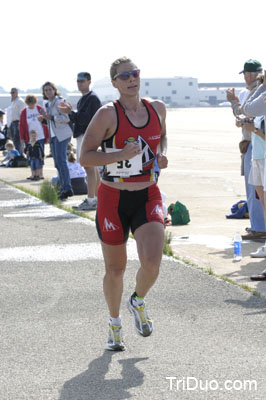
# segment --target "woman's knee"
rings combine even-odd
[[[110,276],[111,278],[115,279],[123,277],[125,270],[126,266],[124,265],[119,266],[110,264],[105,266],[106,275]]]
[[[161,241],[157,240],[151,247],[151,245],[144,242],[144,243],[138,245],[138,252],[141,263],[145,264],[151,268],[157,266],[159,266],[161,261],[163,249],[163,241]]]
[[[152,254],[148,254],[140,256],[140,260],[142,268],[148,273],[151,275],[157,275],[159,272],[161,261],[161,254],[156,255]]]

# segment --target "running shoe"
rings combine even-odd
[[[149,318],[146,308],[145,303],[142,304],[144,305],[138,306],[134,306],[132,303],[132,296],[131,296],[128,302],[128,308],[129,310],[132,314],[134,318],[134,325],[137,332],[139,334],[144,337],[150,336],[153,330],[153,322],[151,318]]]
[[[86,198],[81,204],[77,206],[75,206],[71,207],[75,210],[80,211],[85,211],[96,210],[97,208],[97,199],[90,199]]]
[[[126,349],[125,346],[123,339],[123,335],[122,328],[121,326],[117,326],[109,324],[109,328],[108,339],[106,347],[107,350],[114,351],[123,351]]]
[[[266,245],[263,246],[258,248],[256,252],[254,252],[250,253],[250,256],[254,258],[266,258]]]

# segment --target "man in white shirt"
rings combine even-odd
[[[10,124],[11,133],[11,137],[15,147],[18,152],[21,153],[22,151],[19,132],[19,123],[21,111],[26,107],[26,105],[24,101],[21,97],[18,96],[18,89],[16,88],[12,88],[10,93],[11,95],[10,117],[11,125]]]

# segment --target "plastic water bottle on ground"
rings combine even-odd
[[[235,236],[234,237],[234,261],[240,261],[242,258],[242,238],[239,232],[236,232]]]

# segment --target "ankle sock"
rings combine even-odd
[[[116,318],[114,318],[110,316],[109,320],[109,324],[115,326],[121,326],[121,317],[119,316]]]
[[[131,299],[133,306],[135,306],[139,307],[143,305],[144,303],[144,296],[143,298],[136,295],[138,294],[135,292],[134,292],[131,297]]]

